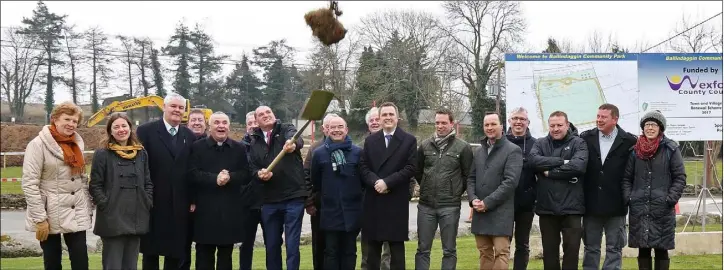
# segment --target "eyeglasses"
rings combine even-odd
[[[660,126],[656,123],[645,123],[645,125],[643,126],[648,127],[658,127]]]
[[[510,119],[514,121],[519,121],[523,122],[529,120],[526,118],[518,117],[514,117]]]

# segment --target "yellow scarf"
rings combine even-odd
[[[117,144],[111,143],[109,143],[108,148],[113,151],[114,151],[121,157],[129,160],[134,159],[137,154],[138,150],[144,149],[142,145],[135,144],[133,145],[121,146]]]

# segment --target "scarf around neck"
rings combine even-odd
[[[639,137],[634,148],[637,157],[643,160],[650,160],[656,153],[663,138],[663,134],[659,134],[659,136],[653,140],[649,140],[646,136],[642,134]]]
[[[454,137],[456,133],[456,131],[454,128],[449,134],[443,137],[438,137],[436,133],[433,135],[434,141],[438,148],[442,151],[452,139],[452,137]]]
[[[343,175],[347,175],[343,169],[344,165],[347,163],[345,158],[344,151],[348,151],[351,149],[352,143],[350,136],[346,136],[344,142],[333,142],[330,137],[326,137],[324,144],[330,154],[330,158],[334,171]]]
[[[74,175],[80,174],[84,172],[85,167],[83,155],[80,148],[76,142],[74,135],[68,136],[59,133],[54,125],[50,125],[49,130],[53,138],[58,144],[61,148],[63,153],[64,161],[67,165],[71,167],[71,173]]]
[[[129,160],[131,160],[135,158],[139,150],[143,149],[143,145],[135,144],[123,146],[113,143],[109,143],[108,146],[109,150],[113,151],[117,154],[122,158]]]

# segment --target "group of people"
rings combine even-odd
[[[246,114],[246,134],[239,142],[229,138],[230,117],[219,111],[206,120],[202,111],[191,110],[187,127],[181,124],[187,100],[174,93],[164,99],[162,119],[141,125],[135,131],[129,118],[122,112],[110,114],[106,127],[106,137],[100,148],[94,151],[89,180],[83,155],[84,141],[76,130],[83,117],[80,107],[67,101],[56,106],[51,114],[51,121],[27,147],[23,167],[23,188],[27,203],[26,228],[36,234],[42,248],[45,269],[61,269],[61,235],[65,239],[72,269],[89,269],[85,232],[90,229],[103,240],[102,263],[104,269],[135,269],[141,252],[143,269],[159,269],[159,255],[164,257],[163,269],[190,269],[192,243],[196,245],[195,269],[231,269],[233,245],[240,242],[240,269],[251,269],[257,227],[261,224],[266,255],[266,269],[282,269],[282,244],[286,246],[286,269],[300,269],[299,245],[304,212],[311,216],[314,269],[356,269],[357,237],[361,234],[362,269],[405,269],[405,242],[409,240],[409,205],[416,183],[420,186],[417,220],[418,245],[414,260],[414,269],[429,269],[432,242],[439,227],[442,246],[441,269],[455,269],[457,262],[456,242],[464,192],[473,211],[471,228],[480,254],[480,269],[508,269],[511,242],[515,244],[513,269],[527,269],[530,233],[534,216],[538,214],[545,269],[577,269],[581,240],[584,245],[583,269],[599,269],[603,234],[607,235],[603,269],[621,269],[622,247],[639,248],[639,269],[669,269],[668,250],[674,249],[675,208],[686,182],[683,160],[676,143],[664,135],[667,119],[658,111],[647,112],[641,119],[642,136],[631,135],[618,125],[619,111],[615,105],[605,103],[598,108],[597,127],[579,134],[564,112],[557,111],[548,116],[548,135],[539,139],[531,137],[527,109],[517,108],[508,114],[508,130],[504,132],[501,114],[486,114],[483,125],[485,136],[477,149],[455,135],[453,112],[445,108],[435,111],[435,134],[419,143],[415,136],[398,127],[398,106],[388,101],[370,110],[364,118],[370,130],[361,146],[352,142],[346,120],[332,113],[322,120],[324,137],[309,148],[306,158],[302,158],[303,139],[291,140],[298,129],[293,125],[280,122],[266,105]],[[285,154],[272,170],[266,169],[282,150]],[[562,264],[558,253],[562,241],[563,249]]]

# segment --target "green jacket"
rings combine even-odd
[[[416,177],[420,186],[420,196],[419,203],[433,208],[446,207],[460,207],[461,198],[466,188],[466,183],[473,161],[473,154],[471,146],[465,141],[455,138],[453,134],[448,145],[441,151],[432,138],[425,139],[418,148],[418,172]]]

